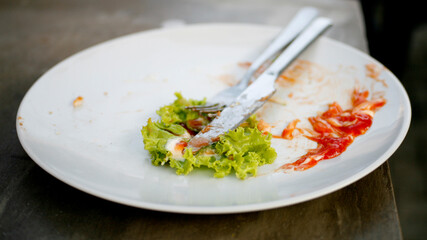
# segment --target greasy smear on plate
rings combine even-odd
[[[385,67],[381,67],[376,64],[372,63],[365,65],[366,71],[366,76],[371,78],[376,81],[382,83],[384,87],[386,87],[388,86],[384,79],[381,79],[380,76],[381,73],[384,68]]]
[[[300,82],[303,77],[307,77],[310,81],[315,81],[319,82],[323,81],[326,75],[330,73],[323,67],[315,63],[305,60],[298,59],[292,64],[290,68],[286,69],[279,77],[276,81],[277,85],[284,87],[288,87]]]
[[[242,68],[247,69],[251,66],[252,63],[250,62],[240,62],[239,61],[238,66]]]
[[[292,163],[285,164],[278,169],[280,170],[293,170],[302,171],[310,168],[314,166],[320,161],[333,158],[338,156],[345,151],[348,146],[353,142],[356,137],[365,133],[371,126],[373,121],[374,113],[386,104],[386,100],[382,98],[371,100],[367,100],[369,93],[368,91],[361,91],[354,89],[352,97],[353,108],[344,111],[339,104],[335,102],[329,105],[328,110],[317,116],[308,118],[313,128],[310,134],[305,136],[311,140],[317,142],[317,148],[309,150],[308,152],[296,161]],[[289,129],[295,128],[296,124],[292,124]]]
[[[269,102],[283,105],[287,105],[292,99],[295,103],[307,105],[311,105],[323,100],[324,96],[322,96],[325,92],[329,91],[330,87],[335,85],[339,78],[334,76],[337,74],[318,64],[305,60],[298,59],[277,78],[275,86],[277,90],[276,94],[269,99]]]
[[[238,81],[238,80],[234,75],[228,74],[222,74],[223,75],[219,75],[217,78],[226,85],[232,87],[230,86],[234,86]]]

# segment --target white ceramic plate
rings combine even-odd
[[[386,83],[388,87],[366,76],[365,65],[372,63],[381,66],[378,62],[361,52],[343,44],[327,38],[321,38],[299,58],[312,62],[310,73],[301,84],[290,86],[294,93],[313,97],[310,103],[303,103],[282,97],[289,93],[284,88],[278,92],[279,101],[288,101],[286,106],[268,103],[262,114],[269,122],[288,116],[275,124],[277,131],[293,118],[304,118],[322,109],[335,100],[345,106],[348,102],[352,88],[357,85],[370,90],[383,92],[388,103],[375,115],[373,127],[364,135],[360,136],[340,157],[322,162],[307,171],[289,173],[273,172],[274,168],[285,162],[291,161],[309,147],[303,140],[296,138],[297,147],[285,141],[272,143],[280,154],[274,165],[260,168],[261,175],[243,181],[231,176],[220,179],[213,178],[210,170],[196,170],[185,176],[177,176],[172,168],[152,166],[148,154],[144,149],[140,130],[149,117],[155,117],[155,110],[174,100],[173,92],[180,91],[185,97],[198,98],[209,97],[240,77],[244,70],[238,63],[252,60],[280,29],[274,27],[238,24],[203,24],[171,29],[161,29],[134,34],[103,43],[83,51],[63,61],[44,74],[31,88],[23,99],[17,115],[17,132],[22,145],[31,158],[46,171],[68,184],[93,195],[123,204],[154,210],[187,213],[228,213],[261,210],[289,205],[312,199],[330,193],[354,182],[371,172],[389,158],[402,142],[409,127],[411,111],[407,94],[397,78],[389,70],[383,69],[380,76]],[[320,74],[321,79],[328,79],[322,94],[318,94],[320,87],[314,87],[306,82]],[[83,104],[79,107],[73,107],[73,100],[78,96],[83,96]],[[283,117],[277,112],[288,112]],[[295,109],[298,104],[303,107]]]

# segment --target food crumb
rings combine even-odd
[[[73,105],[75,108],[78,107],[82,106],[83,102],[83,97],[79,96],[73,101]]]
[[[22,126],[23,126],[23,121],[22,123],[23,118],[21,116],[17,116],[19,117],[17,118],[19,122],[19,125]]]
[[[51,111],[48,112],[50,116],[51,115],[54,113]]]
[[[108,96],[108,92],[104,92],[104,94],[103,92],[104,96]]]
[[[270,124],[266,123],[265,121],[261,119],[261,121],[260,119],[257,125],[258,130],[262,132],[264,134],[269,134],[267,133],[271,132],[271,128],[272,128]]]

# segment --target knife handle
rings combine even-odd
[[[263,52],[254,60],[242,79],[238,84],[238,86],[243,88],[247,87],[248,83],[258,69],[266,61],[272,57],[285,47],[293,40],[316,18],[318,14],[318,10],[313,7],[305,7],[299,10],[295,16],[287,26],[286,28],[281,31]]]
[[[265,72],[266,74],[273,75],[278,77],[284,69],[290,65],[296,57],[300,55],[302,51],[303,51],[315,40],[325,31],[332,26],[332,22],[330,18],[320,17],[313,22],[290,44],[280,55]]]

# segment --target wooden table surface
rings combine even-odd
[[[73,188],[51,176],[35,164],[22,148],[18,140],[15,127],[16,113],[21,100],[28,89],[39,77],[58,62],[71,55],[92,45],[122,35],[165,26],[206,22],[239,22],[278,25],[285,25],[297,10],[304,5],[313,5],[319,7],[321,13],[334,19],[335,26],[327,35],[364,51],[367,49],[361,10],[358,2],[334,0],[324,1],[230,1],[163,0],[87,1],[83,0],[65,1],[43,0],[1,0],[0,5],[0,134],[2,138],[0,145],[0,239],[217,239],[402,239],[389,169],[387,162],[366,177],[340,190],[317,199],[291,206],[271,210],[248,213],[220,215],[189,215],[158,212],[125,206],[97,198]]]

